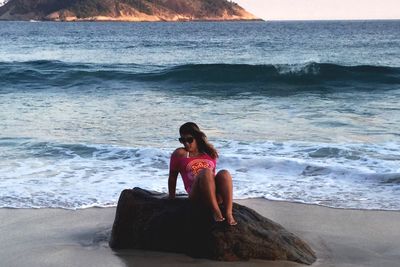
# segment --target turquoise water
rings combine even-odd
[[[166,192],[169,157],[172,150],[180,145],[177,140],[179,126],[186,121],[195,121],[204,129],[221,154],[218,169],[228,168],[234,176],[234,198],[261,197],[347,208],[380,209],[400,209],[400,106],[400,21],[345,22],[330,22],[132,23],[58,23],[0,22],[0,207],[54,207],[75,208],[115,205],[121,189],[138,186]],[[183,186],[180,182],[177,189],[183,193]]]

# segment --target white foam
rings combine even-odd
[[[349,208],[382,209],[400,209],[400,176],[397,158],[400,154],[398,144],[393,143],[385,146],[358,144],[332,144],[291,142],[279,143],[274,142],[254,143],[224,140],[215,143],[221,155],[218,162],[218,169],[228,169],[234,177],[234,198],[262,197],[270,199],[312,203],[336,207]],[[21,142],[15,147],[11,145],[1,150],[0,187],[1,192],[0,207],[28,208],[57,207],[76,209],[97,206],[103,207],[116,205],[120,192],[126,188],[140,187],[167,193],[168,166],[171,149],[160,149],[148,147],[136,148],[102,145],[92,145],[82,144],[72,145],[31,142]],[[177,187],[178,193],[185,193],[180,179]]]
[[[319,74],[320,70],[319,65],[314,62],[306,62],[302,64],[280,64],[274,65],[278,72],[278,73],[283,74],[299,75],[306,74],[310,74],[315,75]]]

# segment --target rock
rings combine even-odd
[[[237,4],[226,0],[169,0],[167,1],[153,0],[66,0],[62,1],[58,0],[10,0],[0,7],[0,20],[33,20],[70,21],[195,21],[202,20],[206,21],[245,20],[261,20],[248,12]]]
[[[212,216],[208,210],[196,205],[186,198],[179,197],[173,200],[165,199],[166,195],[137,188],[124,190],[121,194],[118,203],[109,246],[114,249],[139,249],[183,253],[193,257],[227,261],[246,260],[253,258],[269,260],[285,260],[308,264],[312,264],[316,259],[314,252],[307,244],[278,224],[260,215],[247,207],[234,203],[233,212],[238,225],[230,226],[225,223],[217,223],[212,220]]]

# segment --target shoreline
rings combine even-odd
[[[392,209],[394,210],[388,209],[380,209],[376,208],[368,209],[359,208],[341,207],[335,207],[321,204],[313,203],[308,203],[299,201],[283,200],[273,199],[269,199],[261,197],[253,197],[255,198],[251,198],[235,199],[234,201],[240,204],[243,202],[251,201],[265,201],[275,203],[284,203],[297,205],[301,205],[318,207],[336,210],[362,211],[381,212],[396,212],[400,214],[400,209]]]
[[[167,266],[186,266],[195,264],[202,266],[261,266],[284,267],[307,266],[291,262],[276,261],[252,260],[248,262],[235,262],[231,263],[191,258],[185,255],[151,251],[132,250],[112,251],[108,246],[108,239],[115,216],[115,207],[107,208],[91,208],[76,210],[70,210],[54,208],[30,209],[0,208],[1,223],[0,228],[0,258],[3,266],[158,266],[161,262]],[[379,266],[392,267],[397,266],[400,259],[400,212],[394,211],[339,209],[313,205],[261,199],[246,199],[244,200],[235,200],[236,203],[250,207],[262,215],[278,223],[308,243],[316,253],[318,259],[312,266]]]
[[[245,205],[241,203],[265,201],[266,202],[277,203],[278,206],[280,202],[288,204],[309,206],[329,209],[341,211],[342,210],[355,211],[387,212],[400,213],[400,209],[381,209],[377,208],[367,209],[362,208],[340,207],[336,207],[315,203],[309,203],[298,201],[285,200],[273,199],[269,199],[261,197],[250,197],[248,198],[244,198],[234,199],[234,203],[235,202],[242,205]],[[0,210],[4,209],[5,210],[43,210],[41,209],[48,210],[58,210],[77,211],[81,211],[91,209],[115,209],[118,205],[108,205],[106,206],[93,206],[73,208],[57,207],[0,207]],[[176,194],[182,197],[187,197],[187,194]]]
[[[203,20],[202,19],[196,20],[129,20],[107,19],[102,20],[92,19],[87,19],[65,20],[39,20],[31,19],[21,20],[15,19],[17,20],[0,19],[0,22],[55,22],[57,23],[60,22],[69,22],[67,23],[74,22],[114,22],[137,23],[179,23],[202,22],[267,22],[266,20],[260,19],[239,19],[221,20],[217,19]]]
[[[135,21],[129,20],[37,20],[33,19],[27,20],[10,20],[0,19],[0,22],[45,22],[66,23],[78,23],[76,22],[83,23],[98,23],[105,22],[116,23],[120,22],[127,23],[181,23],[202,22],[223,22],[221,23],[228,22],[262,22],[267,22],[266,20],[258,19],[246,20],[248,19],[236,20],[164,20],[166,21],[156,20],[152,21],[148,20]]]
[[[107,20],[93,20],[88,19],[68,20],[44,20],[28,19],[24,20],[20,19],[0,19],[0,22],[115,22],[138,23],[148,22],[163,23],[167,23],[192,22],[257,22],[280,23],[299,23],[306,22],[311,23],[316,22],[314,23],[323,22],[321,23],[330,22],[356,22],[354,23],[361,22],[396,22],[400,21],[400,17],[399,19],[329,19],[307,20],[274,20],[258,18],[259,19],[242,19],[220,20],[200,20],[202,19],[196,20],[156,20],[152,21],[148,20],[137,21],[129,20],[117,20],[113,19]]]
[[[372,209],[354,208],[350,208],[334,207],[321,204],[300,202],[293,201],[287,200],[277,200],[267,199],[260,197],[253,198],[234,199],[234,202],[243,205],[242,203],[263,201],[275,203],[279,204],[280,203],[309,206],[313,207],[331,209],[340,211],[344,210],[353,211],[358,211],[363,212],[361,211],[372,212],[391,212],[400,214],[400,210],[382,209],[378,209],[376,208]],[[16,207],[0,207],[0,210],[55,210],[78,211],[82,211],[90,209],[115,209],[118,205],[112,205],[108,206],[92,206],[81,208],[75,208],[53,207],[20,207],[22,208]]]

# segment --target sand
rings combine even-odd
[[[145,266],[260,266],[283,267],[307,266],[295,263],[282,261],[274,262],[270,261],[254,260],[247,262],[224,263],[199,259],[193,259],[185,255],[137,250],[129,250],[114,252],[108,246],[107,240],[115,215],[115,208],[92,208],[83,210],[43,209],[0,209],[0,266]],[[389,267],[400,266],[400,212],[333,209],[319,206],[284,202],[269,201],[262,199],[239,200],[236,202],[254,209],[263,215],[277,222],[303,239],[315,250],[318,260],[312,266],[344,266],[348,267],[359,266]]]

